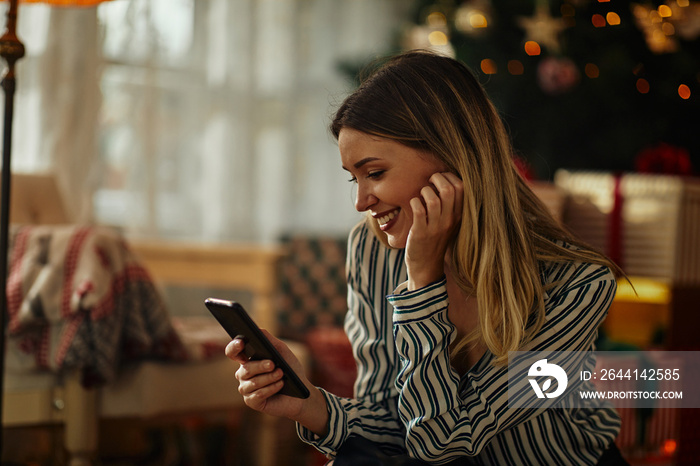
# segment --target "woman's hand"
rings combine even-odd
[[[312,385],[304,375],[304,370],[300,362],[285,344],[265,330],[262,331],[311,392],[307,400],[278,394],[283,385],[281,368],[276,368],[271,360],[249,360],[243,352],[245,344],[241,339],[233,339],[227,346],[225,351],[227,356],[241,365],[235,373],[239,383],[238,391],[243,397],[245,404],[255,410],[277,417],[285,417],[300,423],[319,435],[324,435],[327,429],[328,415],[325,398],[317,388]]]
[[[424,187],[420,192],[420,196],[411,199],[410,203],[413,214],[413,222],[408,237],[406,249],[406,262],[408,274],[408,290],[416,290],[440,279],[444,274],[444,264],[445,256],[450,240],[460,227],[464,197],[464,191],[462,181],[453,173],[434,173],[429,179],[430,185]]]

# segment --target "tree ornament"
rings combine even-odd
[[[559,33],[567,27],[562,18],[553,18],[550,13],[549,4],[547,0],[537,0],[533,17],[518,17],[518,24],[525,30],[525,41],[534,41],[546,48],[551,53],[558,54],[561,49],[559,38]]]
[[[538,64],[537,73],[538,82],[544,93],[551,95],[559,95],[567,92],[573,88],[578,82],[580,77],[580,73],[574,62],[567,58],[550,57],[545,58]]]

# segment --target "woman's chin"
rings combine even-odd
[[[392,248],[399,249],[404,249],[406,246],[407,242],[407,238],[404,236],[394,236],[396,235],[387,234],[387,242]]]

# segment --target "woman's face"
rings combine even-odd
[[[413,220],[413,215],[409,200],[419,196],[420,190],[430,184],[428,180],[434,173],[447,171],[447,167],[430,153],[411,148],[392,140],[371,135],[349,128],[340,129],[338,140],[343,168],[349,172],[357,186],[355,205],[356,209],[361,212],[368,211],[387,235],[389,245],[395,248],[405,248]]]

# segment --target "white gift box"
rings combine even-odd
[[[601,172],[579,172],[560,170],[555,173],[554,184],[568,192],[568,198],[564,214],[564,223],[580,238],[607,253],[611,253],[611,236],[615,234],[611,225],[614,207],[619,207],[620,217],[619,241],[621,265],[628,275],[654,278],[680,285],[700,285],[700,179],[667,175],[623,174],[617,179],[614,174]],[[616,202],[615,189],[617,181],[619,195]]]
[[[557,221],[562,222],[563,220],[564,209],[566,200],[566,191],[550,182],[532,181],[528,185],[535,194],[544,204]]]

